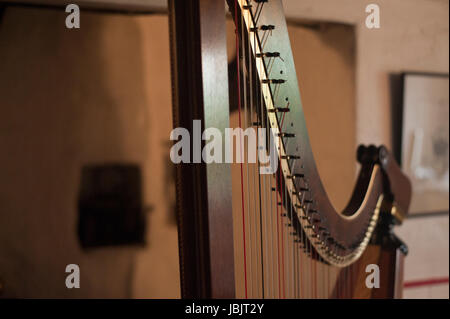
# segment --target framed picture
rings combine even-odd
[[[448,74],[434,74],[404,73],[403,78],[403,96],[401,142],[401,152],[400,157],[403,170],[411,178],[413,189],[413,194],[410,211],[412,213],[427,213],[448,212],[449,208],[449,79]]]

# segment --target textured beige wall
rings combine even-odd
[[[179,297],[176,228],[171,220],[170,189],[165,185],[169,173],[167,140],[171,126],[171,91],[167,18],[159,16],[134,17],[106,14],[83,13],[81,30],[66,30],[64,23],[65,15],[63,11],[11,8],[5,12],[0,29],[0,150],[0,276],[5,289],[4,297]],[[141,164],[144,183],[144,205],[154,208],[148,215],[147,247],[102,248],[87,252],[81,250],[76,237],[76,204],[81,167],[87,163],[130,162]],[[70,263],[79,264],[81,271],[81,288],[69,290],[64,286],[65,266]]]
[[[413,218],[407,219],[404,224],[396,230],[397,235],[407,243],[409,249],[409,253],[405,261],[405,268],[404,270],[405,282],[427,280],[441,278],[448,278],[449,274],[449,217],[446,215],[433,217]],[[417,287],[413,287],[404,289],[403,298],[449,298],[449,287],[448,283],[444,284]]]
[[[341,211],[347,204],[354,186],[356,169],[356,137],[355,72],[356,65],[354,29],[350,26],[341,24],[320,24],[317,29],[303,26],[305,25],[291,23],[288,29],[296,68],[308,132],[319,173],[332,203],[337,210]]]

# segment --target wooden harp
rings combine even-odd
[[[182,298],[400,298],[402,257],[408,249],[392,232],[392,226],[401,223],[408,211],[412,187],[385,146],[360,146],[357,151],[357,159],[362,166],[349,205],[340,213],[335,211],[328,198],[319,176],[309,142],[281,0],[228,0],[227,4],[236,26],[237,74],[236,88],[229,97],[225,31],[225,4],[223,0],[173,0],[169,3],[170,25],[172,41],[172,64],[174,127],[186,128],[193,135],[197,134],[192,120],[200,120],[202,132],[205,128],[217,128],[222,134],[229,125],[229,101],[238,104],[241,128],[265,128],[265,153],[270,154],[270,132],[272,132],[278,166],[273,173],[261,174],[260,157],[254,165],[241,164],[241,207],[238,213],[240,226],[233,229],[230,164],[197,162],[177,164],[176,182]],[[366,283],[367,265],[379,266],[379,287],[369,287]],[[239,251],[234,252],[236,240],[240,242]]]

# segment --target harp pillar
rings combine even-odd
[[[231,187],[231,169],[229,164],[202,163],[177,164],[176,171],[177,204],[180,259],[181,290],[183,298],[233,298],[235,293],[233,250],[233,233]],[[169,0],[169,18],[171,39],[174,127],[182,127],[188,129],[193,137],[193,119],[201,120],[202,128],[214,127],[222,131],[222,137],[226,127],[229,127],[229,112],[225,12],[225,2],[221,0]]]

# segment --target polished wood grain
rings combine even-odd
[[[229,164],[207,164],[203,163],[181,164],[177,165],[177,181],[176,185],[182,294],[182,298],[233,298],[235,293],[234,282],[233,239],[231,188],[231,174]],[[225,22],[225,3],[220,0],[174,0],[169,2],[170,12],[170,28],[172,40],[172,66],[174,127],[185,127],[193,134],[193,119],[201,120],[202,128],[215,127],[222,131],[229,126],[229,112]]]

